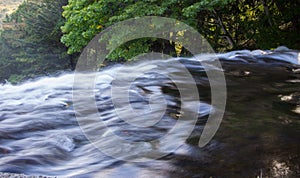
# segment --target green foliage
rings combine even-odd
[[[16,84],[24,79],[26,77],[24,75],[20,75],[14,74],[10,76],[8,80],[11,84]]]
[[[88,0],[69,0],[68,6],[64,6],[63,16],[66,18],[66,22],[62,28],[64,34],[61,40],[68,48],[68,53],[80,52],[94,36],[104,29],[117,22],[134,17],[154,15],[174,18],[184,22],[198,30],[211,44],[216,51],[223,51],[244,48],[271,48],[280,45],[286,45],[291,48],[299,48],[299,38],[297,34],[299,31],[299,11],[295,7],[299,7],[299,1],[295,2],[291,0],[286,1],[280,0],[269,1],[265,0],[243,0],[239,1],[229,0],[203,0],[199,1],[189,0],[178,1],[172,0],[163,1],[159,0],[144,0],[140,1],[128,0],[122,2],[114,0],[100,0],[96,1]],[[158,46],[163,47],[158,51],[170,51],[170,48],[176,47],[174,43],[170,45],[160,40],[139,39],[123,45],[112,53],[109,58],[114,59],[123,58],[128,59],[138,53],[150,51]]]
[[[212,0],[214,1],[208,0],[201,0],[203,1],[193,3],[193,4],[187,7],[186,7],[182,10],[183,14],[183,16],[194,19],[197,15],[199,13],[204,10],[212,11],[213,10],[216,8],[220,8],[224,7],[228,4],[234,1],[232,0]]]
[[[177,1],[173,0],[165,1],[154,0],[134,1],[130,1],[130,0],[122,2],[116,1],[97,1],[79,0],[81,1],[70,0],[68,5],[64,7],[63,15],[67,20],[61,31],[65,33],[61,41],[69,47],[68,53],[80,52],[95,35],[105,28],[117,22],[134,17],[154,15],[152,16],[164,16],[174,18],[185,22],[192,26],[197,27],[195,16],[202,9],[207,11],[212,9],[215,7],[222,7],[233,0],[220,0],[195,2],[191,1]],[[141,39],[122,46],[111,54],[109,57],[113,59],[124,58],[128,59],[139,52],[146,52],[151,50],[151,46],[164,46],[167,48],[174,48],[174,44],[172,45],[161,44],[160,40],[153,41],[149,42],[149,40]],[[132,48],[132,46],[136,46],[138,48]]]

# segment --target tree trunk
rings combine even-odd
[[[264,8],[264,11],[267,17],[269,25],[271,26],[269,27],[273,27],[273,23],[272,23],[269,11],[269,8],[267,2],[263,0],[261,0],[259,1],[263,4]]]
[[[226,28],[221,18],[214,9],[213,12],[215,16],[217,19],[217,21],[221,28],[227,40],[233,49],[235,47],[235,43],[232,37]]]

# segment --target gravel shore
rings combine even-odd
[[[57,177],[41,176],[32,176],[21,174],[10,173],[6,173],[0,172],[0,178],[57,178]]]

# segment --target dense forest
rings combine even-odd
[[[41,75],[45,75],[60,70],[72,70],[76,64],[76,59],[83,49],[94,36],[111,25],[129,18],[145,16],[160,16],[174,18],[193,27],[208,40],[215,51],[220,52],[239,49],[273,49],[283,44],[289,48],[299,49],[300,43],[299,30],[300,32],[299,11],[300,0],[184,0],[180,1],[170,0],[165,1],[157,0],[143,0],[139,1],[131,0],[122,1],[110,0],[25,0],[16,11],[5,17],[0,35],[0,82],[8,81],[15,83],[23,79]],[[174,56],[181,56],[188,55],[187,50],[177,51],[178,43],[166,41],[159,39],[150,39],[146,38],[128,42],[117,49],[107,58],[111,61],[127,60],[136,55],[151,51],[164,52]]]
[[[66,52],[67,48],[60,41],[62,34],[60,27],[64,24],[65,20],[61,15],[63,11],[62,7],[67,4],[67,0],[44,0],[40,1],[34,0],[36,1],[25,1],[19,6],[17,10],[10,15],[5,17],[3,24],[3,30],[1,31],[0,46],[1,44],[0,53],[0,81],[8,80],[13,83],[15,83],[25,78],[30,78],[39,75],[46,75],[58,70],[64,70],[70,68],[69,56]]]

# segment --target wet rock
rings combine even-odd
[[[8,154],[12,152],[12,149],[8,147],[6,147],[0,146],[0,154]]]

